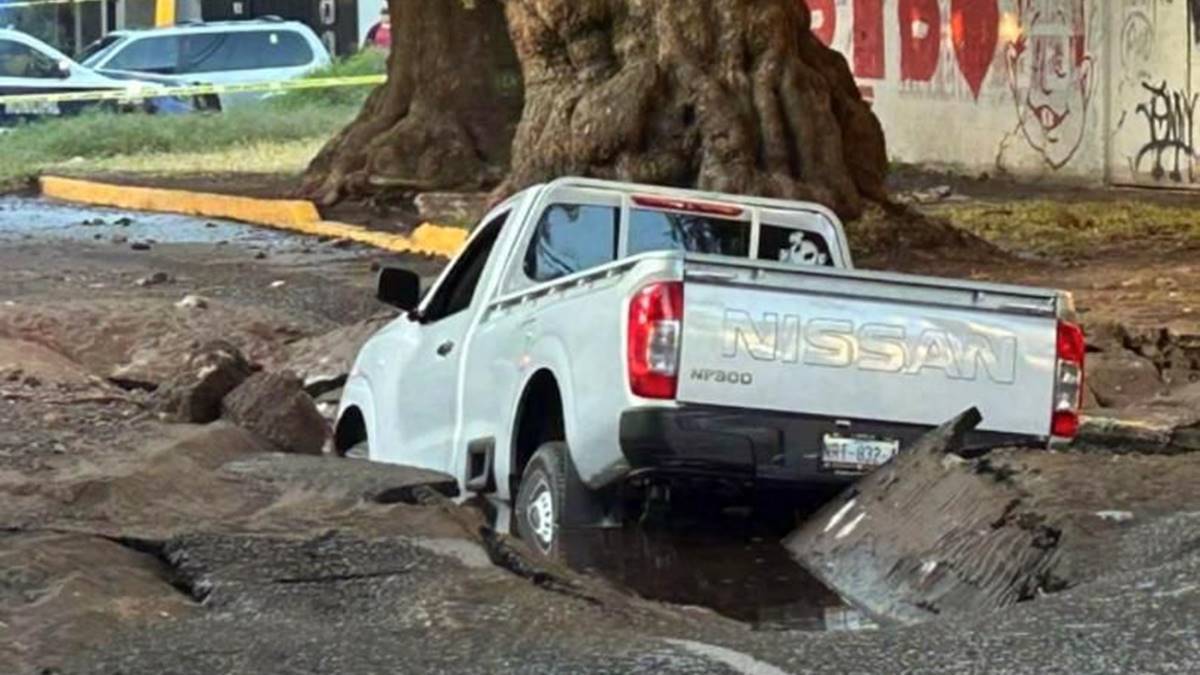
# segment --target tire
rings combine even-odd
[[[515,513],[518,536],[536,552],[550,559],[559,559],[562,553],[561,529],[567,506],[567,471],[568,449],[564,442],[550,442],[542,445],[526,465],[515,502]]]
[[[342,457],[348,459],[369,460],[370,456],[369,445],[369,441],[365,439],[364,440],[350,447],[342,453]]]

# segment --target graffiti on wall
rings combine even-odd
[[[1018,27],[1005,46],[1008,79],[1018,119],[1017,126],[1028,145],[1041,156],[1047,165],[1057,170],[1069,163],[1081,146],[1087,131],[1096,72],[1095,61],[1088,44],[1088,14],[1085,0],[1016,0],[1016,19]]]
[[[1126,79],[1132,79],[1139,82],[1149,77],[1148,69],[1153,58],[1157,21],[1157,0],[1124,0],[1124,8],[1119,40],[1121,65],[1121,71]]]
[[[899,77],[894,90],[905,96],[979,102],[986,91],[992,101],[1011,100],[1018,118],[1015,133],[1053,169],[1060,169],[1072,160],[1082,144],[1088,126],[1097,69],[1089,41],[1090,0],[805,0],[811,9],[813,33],[824,43],[843,51],[856,78],[870,84],[888,77],[887,44],[892,45],[891,56],[899,61],[891,72]],[[1140,49],[1147,36],[1134,26],[1130,35],[1131,49]],[[895,7],[895,24],[884,13]],[[1152,3],[1158,0],[1125,0],[1134,3]],[[888,25],[899,34],[885,36]]]
[[[1147,139],[1132,161],[1132,169],[1135,174],[1143,171],[1143,162],[1150,159],[1149,172],[1154,179],[1160,181],[1166,179],[1178,183],[1195,183],[1194,164],[1197,156],[1194,140],[1194,115],[1200,94],[1190,94],[1184,91],[1168,89],[1168,84],[1164,81],[1157,85],[1141,83],[1147,94],[1146,100],[1138,104],[1136,110],[1146,123]]]
[[[886,47],[891,43],[902,90],[913,94],[947,98],[978,100],[997,54],[998,0],[807,0],[812,18],[812,31],[821,42],[842,51],[858,80],[882,80],[887,77],[889,53]],[[891,24],[884,12],[894,5],[897,23]],[[889,25],[894,25],[895,34],[885,34]]]

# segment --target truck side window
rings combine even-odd
[[[617,257],[619,212],[618,207],[572,204],[555,204],[548,207],[542,215],[524,260],[524,271],[530,279],[540,282],[548,281],[612,262]]]
[[[440,286],[422,314],[422,320],[427,323],[432,323],[453,315],[470,307],[487,261],[509,214],[505,213],[482,226],[483,230],[459,256],[454,263],[445,280]]]
[[[812,266],[830,266],[834,264],[827,241],[820,234],[806,230],[781,227],[763,224],[760,229],[758,259]]]

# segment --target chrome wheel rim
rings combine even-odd
[[[346,458],[352,459],[369,460],[369,447],[368,443],[364,442],[355,445],[348,449],[343,456]]]
[[[526,510],[526,518],[539,547],[544,551],[548,551],[553,543],[555,526],[554,497],[552,491],[544,478],[539,478]]]

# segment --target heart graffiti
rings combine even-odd
[[[834,0],[806,0],[814,16],[813,32],[824,44],[842,43],[852,54],[856,77],[876,80],[884,70],[883,38],[884,22],[881,18],[885,0],[856,0],[834,4]],[[974,97],[978,99],[997,54],[1000,20],[998,0],[950,0],[948,28],[957,64]],[[939,44],[946,18],[942,14],[945,3],[938,0],[899,0],[897,7],[902,80],[920,82],[931,81],[937,72],[940,53]],[[834,17],[835,6],[851,13],[849,17]],[[864,72],[865,64],[872,64],[871,72]]]
[[[998,42],[999,10],[995,1],[961,0],[951,0],[950,8],[951,16],[951,36],[955,55],[960,69],[975,98],[978,99],[981,89],[995,56]]]

